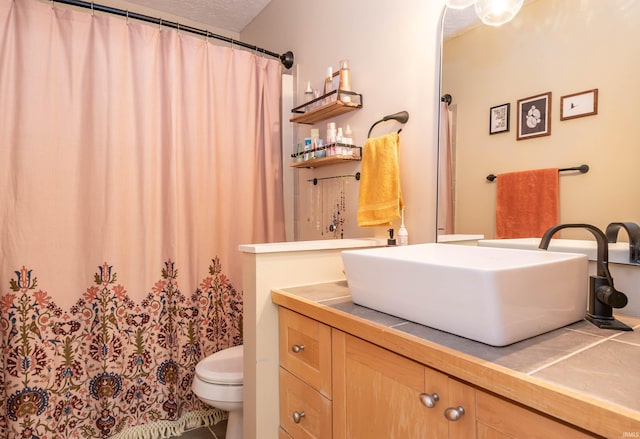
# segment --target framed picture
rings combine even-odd
[[[495,134],[499,133],[508,132],[510,128],[510,103],[500,105],[496,106],[490,108],[490,123],[489,134]]]
[[[598,93],[598,89],[589,90],[564,96],[561,97],[561,115],[560,120],[565,120],[597,114]]]
[[[551,92],[546,93],[518,100],[517,104],[518,108],[518,117],[517,140],[527,139],[536,137],[547,136],[551,135]]]

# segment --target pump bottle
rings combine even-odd
[[[397,236],[397,241],[398,245],[402,246],[403,245],[408,245],[408,232],[404,224],[404,208],[402,209],[401,218],[401,225],[398,231]]]

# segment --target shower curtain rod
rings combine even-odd
[[[288,51],[280,55],[274,52],[227,37],[210,32],[206,30],[199,29],[189,26],[181,25],[176,22],[166,21],[160,18],[156,18],[149,16],[121,9],[106,6],[79,0],[52,0],[52,4],[60,3],[107,13],[133,19],[188,32],[209,38],[212,38],[253,50],[275,58],[278,58],[287,69],[291,68],[294,62],[294,55],[292,51]]]

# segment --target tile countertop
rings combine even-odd
[[[617,314],[617,318],[635,329],[632,333],[600,329],[585,320],[505,347],[494,347],[437,330],[354,304],[351,299],[346,280],[328,283],[279,289],[271,293],[274,302],[362,338],[485,389],[607,437],[640,437],[640,318]]]

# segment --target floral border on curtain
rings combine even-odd
[[[125,287],[117,282],[117,271],[105,261],[94,275],[93,283],[69,310],[59,308],[46,291],[38,288],[38,279],[31,269],[23,267],[16,271],[8,292],[0,292],[0,348],[3,372],[0,376],[0,394],[7,396],[0,400],[0,438],[107,438],[130,428],[163,420],[174,421],[189,412],[208,410],[210,421],[200,420],[200,425],[217,422],[222,416],[218,409],[212,419],[210,408],[197,399],[190,389],[196,363],[210,353],[242,343],[242,298],[222,272],[220,261],[215,258],[209,268],[209,275],[201,280],[199,288],[188,297],[178,287],[178,271],[173,260],[165,261],[161,276],[145,299],[138,304],[129,299]]]

